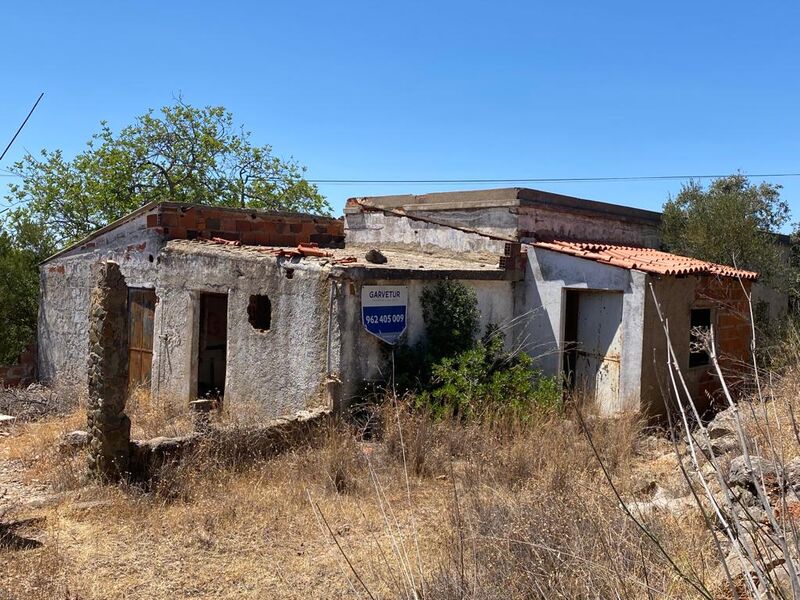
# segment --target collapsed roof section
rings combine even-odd
[[[218,238],[208,240],[172,240],[166,244],[163,251],[168,255],[172,253],[208,255],[238,260],[265,261],[276,261],[285,269],[309,269],[329,272],[331,276],[352,280],[407,279],[423,280],[428,279],[502,280],[518,279],[521,273],[519,266],[519,253],[516,253],[517,260],[513,262],[512,257],[483,254],[448,255],[443,253],[425,253],[402,250],[381,250],[387,262],[378,264],[368,261],[365,257],[370,248],[366,247],[350,246],[344,249],[324,248],[305,243],[292,247],[246,245]]]

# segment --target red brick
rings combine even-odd
[[[167,213],[161,215],[161,222],[164,226],[173,227],[178,226],[178,216],[175,214],[171,214]]]
[[[196,229],[198,224],[198,217],[194,211],[190,211],[181,215],[180,220],[181,226],[187,229]]]
[[[252,225],[250,221],[244,220],[236,220],[236,231],[241,232],[248,232],[252,231]]]
[[[151,214],[147,216],[147,228],[153,228],[158,226],[159,224],[158,214]]]

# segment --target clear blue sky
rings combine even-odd
[[[752,2],[708,0],[701,2],[415,2],[8,2],[3,7],[0,31],[5,58],[0,87],[0,142],[5,145],[41,90],[44,100],[0,168],[6,168],[26,150],[61,148],[70,155],[81,149],[102,118],[119,128],[147,109],[167,104],[179,93],[192,105],[223,104],[263,143],[309,166],[309,178],[397,179],[586,177],[687,174],[800,172],[800,4],[795,2]],[[531,187],[657,210],[681,182],[540,184]],[[337,184],[320,186],[338,214],[346,197],[477,187],[450,185]],[[800,178],[779,179],[796,220],[800,220]]]

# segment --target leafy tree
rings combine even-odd
[[[152,201],[166,200],[215,205],[330,214],[330,207],[316,187],[304,179],[305,168],[293,160],[284,160],[274,156],[270,145],[256,146],[250,141],[250,133],[235,124],[232,114],[222,107],[195,108],[179,100],[157,112],[150,110],[116,134],[105,121],[77,156],[68,160],[61,151],[42,150],[38,157],[28,153],[10,169],[20,177],[20,182],[10,184],[6,200],[10,207],[0,225],[0,363],[12,361],[32,337],[36,327],[38,290],[38,263],[59,248],[84,237],[99,228]]]
[[[27,220],[19,220],[15,223],[16,237],[0,229],[0,364],[12,363],[32,340],[36,329],[39,281],[37,265],[55,250],[45,233],[42,224]]]
[[[72,242],[151,201],[166,200],[215,205],[320,213],[329,213],[331,208],[315,187],[303,178],[305,169],[293,160],[283,160],[273,155],[271,146],[253,146],[248,132],[236,126],[232,114],[222,107],[195,108],[178,99],[174,105],[165,107],[158,113],[150,110],[116,134],[105,121],[87,144],[85,150],[69,161],[60,150],[42,150],[39,156],[28,154],[10,169],[21,177],[21,183],[11,185],[7,200],[15,207],[14,216],[44,222],[57,246]]]
[[[676,197],[666,202],[663,208],[662,229],[662,241],[669,251],[714,262],[758,271],[772,285],[785,287],[786,275],[786,263],[774,234],[789,221],[789,206],[780,196],[781,186],[764,182],[756,185],[741,173],[713,180],[707,188],[694,181],[685,184]]]

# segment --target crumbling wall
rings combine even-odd
[[[224,406],[235,414],[252,409],[260,411],[260,417],[273,417],[323,405],[328,401],[325,395],[329,293],[327,275],[317,262],[283,259],[240,248],[228,252],[224,246],[189,242],[170,242],[163,251],[156,290],[159,300],[156,310],[153,373],[153,393],[188,399],[196,393],[197,353],[200,296],[203,292],[226,294],[228,299],[226,370]],[[249,321],[248,308],[251,295],[267,295],[271,304],[271,322],[268,331],[257,330]]]
[[[269,212],[221,207],[183,205],[175,203],[162,203],[155,212],[147,216],[147,227],[158,232],[168,240],[206,238],[219,238],[253,245],[295,246],[301,243],[314,243],[324,246],[338,247],[344,244],[343,221],[339,219],[286,212]]]
[[[24,350],[13,364],[0,366],[0,385],[12,387],[20,387],[28,385],[36,380],[37,346],[35,340]]]
[[[156,233],[144,231],[144,215],[139,219],[126,223],[108,234],[74,249],[43,264],[40,268],[40,296],[37,332],[38,348],[38,378],[44,382],[71,382],[77,385],[85,385],[87,375],[85,353],[88,342],[88,319],[90,298],[93,286],[92,265],[99,261],[110,260],[116,262],[130,287],[153,288],[158,254],[163,241]]]
[[[118,264],[107,261],[96,265],[93,271],[95,283],[91,296],[89,322],[88,365],[88,390],[87,424],[90,438],[88,463],[90,472],[105,480],[117,480],[129,471],[130,441],[130,420],[124,412],[127,392],[128,365],[127,287]]]
[[[348,209],[345,216],[345,227],[348,244],[370,246],[381,248],[402,248],[425,252],[433,247],[456,253],[478,253],[503,254],[505,242],[473,233],[462,232],[457,229],[380,211],[360,211]],[[440,214],[431,217],[441,221]],[[509,209],[503,209],[507,215]]]
[[[567,208],[547,208],[540,206],[524,206],[519,208],[519,229],[521,238],[548,239],[560,239],[584,241],[600,241],[616,244],[654,248],[660,248],[660,236],[658,221],[649,222],[615,215],[604,216]]]
[[[690,392],[702,413],[719,393],[720,384],[711,364],[689,367],[691,309],[696,308],[711,308],[721,366],[729,376],[728,384],[735,390],[742,382],[740,364],[749,364],[751,331],[745,292],[750,289],[751,282],[744,281],[744,291],[738,279],[710,275],[679,277],[648,275],[648,282],[652,284],[664,317],[669,321],[670,337],[678,362]],[[653,414],[662,414],[664,410],[664,398],[662,390],[669,386],[664,331],[659,321],[655,303],[648,288],[646,300],[643,349],[645,358],[642,373],[642,390],[643,404]]]

